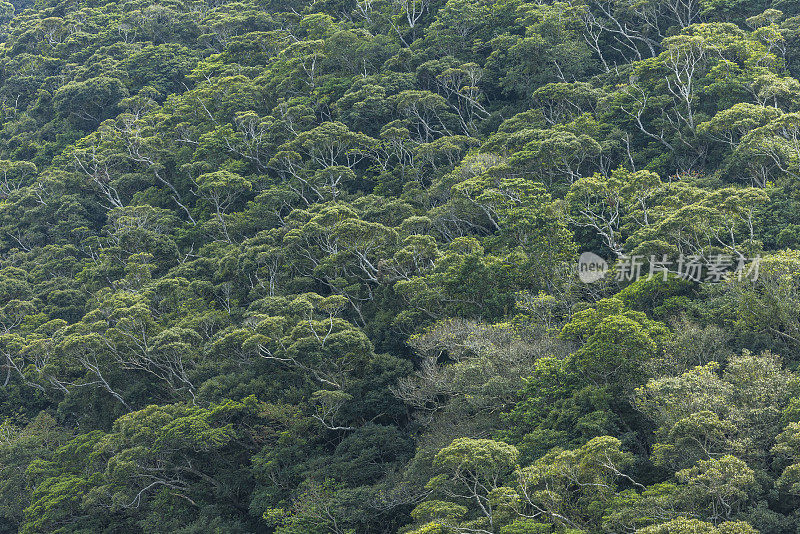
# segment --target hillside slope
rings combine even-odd
[[[526,2],[522,0],[119,1],[0,2],[0,533],[525,533],[796,533],[800,527],[800,137],[800,4],[786,0],[591,0]]]

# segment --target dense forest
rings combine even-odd
[[[0,533],[553,534],[787,534],[800,532],[800,4],[794,0],[43,0],[0,0]],[[594,258],[592,280],[580,276],[585,257]]]

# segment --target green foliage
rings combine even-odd
[[[800,503],[800,321],[800,200],[796,192],[800,170],[800,10],[784,0],[618,1],[402,0],[79,2],[14,0],[0,9],[0,533],[171,532],[586,534],[600,532],[795,533]],[[656,269],[661,263],[724,262],[731,270],[760,255],[757,276],[695,277]],[[578,255],[592,250],[611,266],[604,280],[584,285],[574,274]],[[625,279],[625,256],[641,257],[641,278]]]

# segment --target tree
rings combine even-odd
[[[721,534],[725,533],[736,534],[752,534],[757,531],[745,522],[733,521],[720,523],[717,527],[712,523],[705,522],[694,519],[688,519],[683,517],[662,524],[645,528],[640,531],[649,534],[672,534],[695,533]]]
[[[529,511],[525,515],[561,526],[578,530],[597,519],[591,516],[601,510],[614,494],[614,484],[617,479],[626,477],[622,470],[632,461],[631,455],[620,450],[620,441],[610,436],[595,437],[577,450],[562,450],[557,448],[519,472],[519,491],[523,504]]]
[[[199,176],[196,181],[198,186],[199,195],[206,200],[211,203],[216,215],[216,220],[221,228],[222,233],[228,242],[232,242],[225,219],[225,212],[243,195],[252,190],[252,183],[238,175],[228,171],[218,171],[211,173],[206,173]]]
[[[643,365],[650,358],[654,357],[661,352],[669,330],[662,324],[648,319],[645,314],[625,309],[623,303],[617,299],[608,299],[599,302],[596,307],[576,313],[570,322],[565,325],[561,331],[561,336],[566,339],[575,340],[581,344],[580,348],[570,356],[570,363],[580,373],[596,384],[610,385],[621,390],[631,388],[643,378]]]
[[[456,502],[428,501],[418,506],[411,514],[419,521],[424,521],[425,525],[415,532],[426,532],[435,527],[453,527],[458,531],[483,527],[491,531],[495,529],[497,520],[509,512],[503,508],[513,507],[513,502],[517,497],[511,488],[501,486],[503,481],[514,469],[518,455],[514,447],[504,443],[486,439],[459,438],[438,452],[433,461],[434,468],[442,474],[432,479],[427,485],[436,492]],[[466,513],[466,509],[458,503],[463,502],[477,509],[480,519],[463,523],[464,529],[459,526],[458,520]]]
[[[70,82],[58,90],[53,97],[55,110],[59,113],[76,121],[78,126],[85,127],[97,127],[103,120],[113,117],[116,107],[120,100],[128,95],[127,89],[119,79],[104,76],[100,76],[81,82]]]

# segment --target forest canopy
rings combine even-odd
[[[790,0],[123,0],[0,0],[0,533],[551,534],[788,534],[800,531],[800,5]]]

